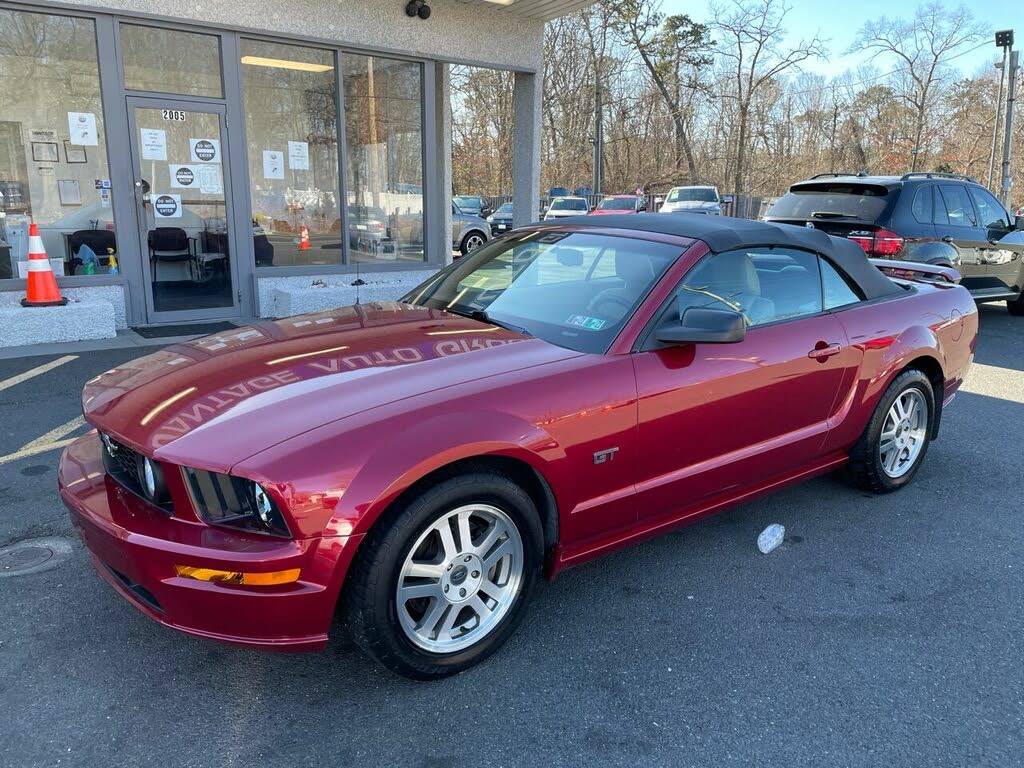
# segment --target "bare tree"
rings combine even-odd
[[[914,143],[911,152],[911,170],[916,170],[924,150],[925,128],[936,95],[937,87],[948,74],[947,61],[976,43],[984,36],[984,28],[974,22],[971,12],[962,5],[950,12],[940,2],[934,1],[919,6],[912,20],[884,17],[868,22],[861,28],[858,41],[849,51],[871,51],[874,57],[887,54],[896,57],[899,63],[900,94],[914,111],[913,139]]]
[[[640,0],[605,0],[604,5],[609,9],[611,26],[626,45],[635,49],[669,111],[674,126],[677,170],[685,166],[687,177],[691,182],[697,180],[698,173],[685,118],[685,93],[701,87],[697,72],[713,62],[709,55],[710,41],[708,28],[685,15],[664,16],[660,11],[660,1]]]
[[[778,42],[783,38],[785,31],[783,23],[790,9],[779,0],[760,0],[756,3],[745,0],[731,0],[726,4],[713,7],[714,25],[722,37],[719,53],[729,65],[729,71],[733,80],[731,93],[724,94],[736,101],[737,112],[734,187],[736,199],[743,193],[747,176],[746,158],[751,106],[755,98],[782,73],[811,58],[826,56],[821,39],[817,35],[809,40],[801,40],[792,47],[779,47]]]

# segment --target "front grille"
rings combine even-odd
[[[104,466],[109,476],[124,488],[145,501],[168,513],[173,513],[173,506],[170,500],[162,504],[158,504],[147,497],[142,487],[137,466],[142,455],[108,435],[101,434],[101,438],[104,444],[103,455]]]
[[[229,524],[236,521],[252,518],[255,514],[255,501],[252,482],[238,477],[186,467],[185,472],[198,511],[203,519],[212,522]]]

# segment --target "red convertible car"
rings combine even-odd
[[[165,625],[194,635],[262,649],[322,649],[336,614],[372,656],[402,675],[428,680],[461,671],[497,650],[518,625],[537,579],[780,488],[846,466],[856,484],[876,492],[893,491],[911,481],[973,359],[977,328],[976,306],[951,269],[895,262],[875,267],[856,244],[804,228],[701,216],[629,215],[570,219],[519,229],[441,271],[398,302],[355,306],[255,325],[171,347],[103,373],[85,384],[82,409],[94,430],[67,448],[59,469],[60,492],[101,576],[143,613]]]

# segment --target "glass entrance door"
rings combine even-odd
[[[129,97],[136,206],[138,215],[149,322],[237,317],[239,313],[238,274],[227,161],[224,107],[156,98]]]

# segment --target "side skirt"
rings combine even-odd
[[[703,506],[695,508],[686,508],[677,516],[652,520],[642,520],[637,524],[610,534],[601,541],[587,543],[576,548],[560,545],[556,548],[547,577],[552,580],[563,570],[586,562],[621,548],[647,540],[669,531],[695,522],[746,502],[814,477],[829,473],[847,463],[848,455],[844,452],[825,457],[814,463],[789,474],[778,477],[734,494],[716,498]]]

